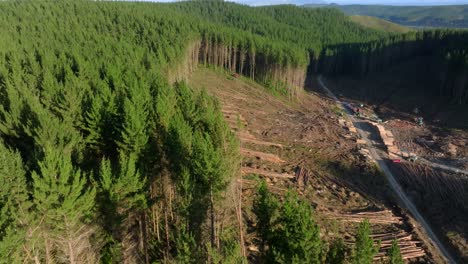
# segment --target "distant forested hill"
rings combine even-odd
[[[468,5],[438,6],[396,6],[374,5],[330,5],[326,7],[335,7],[350,15],[361,15],[372,16],[387,20],[401,25],[417,27],[428,27],[439,28],[443,27],[448,28],[468,28]],[[305,5],[311,7],[318,7],[318,5]]]

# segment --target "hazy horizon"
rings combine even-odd
[[[429,6],[452,5],[468,5],[468,0],[404,0],[228,0],[229,2],[233,2],[255,6],[260,5],[267,5],[290,4],[300,5],[309,4],[330,4],[332,3],[342,5],[358,4],[367,5],[383,5],[406,6]],[[140,1],[163,2],[167,2],[184,1],[182,0],[125,0],[128,1]]]
[[[251,5],[265,5],[288,4],[294,4],[298,5],[311,4],[329,4],[333,3],[341,5],[359,4],[366,5],[385,5],[408,6],[416,6],[457,5],[461,5],[468,4],[468,0],[430,0],[426,1],[420,0],[234,0],[233,2],[241,3]]]

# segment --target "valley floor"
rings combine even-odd
[[[242,77],[236,78],[221,72],[200,67],[188,81],[191,86],[197,88],[206,88],[208,92],[219,98],[225,118],[240,139],[243,158],[241,171],[242,175],[237,181],[242,187],[243,218],[245,225],[245,237],[249,259],[254,263],[258,256],[258,240],[252,230],[252,218],[251,205],[259,178],[265,178],[272,191],[283,194],[290,188],[297,189],[299,193],[308,199],[315,208],[322,235],[325,240],[330,240],[336,237],[343,237],[348,244],[352,245],[357,223],[368,218],[372,225],[374,239],[382,241],[382,248],[376,260],[382,256],[394,238],[398,239],[404,257],[413,263],[444,262],[420,231],[416,222],[403,210],[396,205],[392,191],[372,160],[362,146],[355,128],[348,121],[342,122],[341,112],[334,102],[317,91],[304,92],[298,101],[293,102],[273,95],[265,88]],[[311,86],[318,87],[315,82]]]

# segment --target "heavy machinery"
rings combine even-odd
[[[361,116],[360,109],[361,108],[355,108],[354,111],[354,113],[356,117],[360,117]]]
[[[418,160],[418,156],[415,154],[408,151],[402,150],[401,152],[401,156],[406,160],[410,162],[416,162]]]
[[[423,126],[424,124],[423,118],[422,117],[418,117],[417,119],[416,117],[416,122],[419,126]]]
[[[408,161],[413,162],[417,161],[418,160],[418,156],[415,155],[414,154],[410,155],[407,159]]]
[[[347,103],[346,105],[349,109],[354,115],[354,116],[359,117],[361,116],[361,112],[359,106],[355,106],[355,105],[351,103]]]

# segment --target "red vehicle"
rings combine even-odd
[[[401,163],[401,160],[399,159],[395,159],[391,161],[393,161],[393,163]]]
[[[358,111],[359,111],[359,108],[355,107],[354,104],[350,103],[347,103],[345,104],[350,111],[354,114]]]

